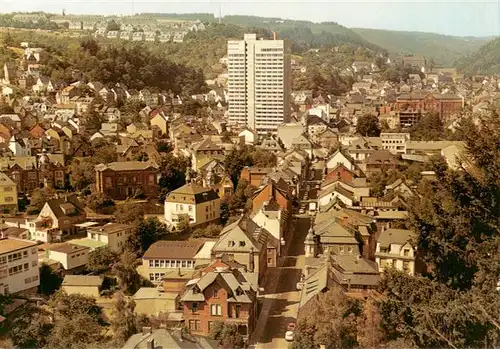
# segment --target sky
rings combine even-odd
[[[316,1],[300,0],[234,0],[230,1],[204,0],[199,1],[139,0],[68,0],[64,1],[50,0],[0,0],[0,13],[19,11],[40,11],[61,13],[64,7],[67,14],[98,14],[109,15],[118,14],[127,15],[144,12],[181,13],[211,13],[218,15],[220,5],[222,10],[222,15],[252,15],[266,17],[278,17],[287,19],[306,20],[315,22],[332,21],[348,27],[355,27],[397,30],[432,32],[449,35],[466,36],[500,36],[500,0],[473,1],[429,0],[414,1],[406,0],[388,0],[384,1],[364,0],[345,1],[331,0]]]

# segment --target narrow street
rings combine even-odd
[[[297,220],[294,233],[293,238],[288,249],[288,253],[285,259],[283,267],[274,269],[265,288],[273,293],[266,294],[260,318],[255,332],[254,343],[258,343],[256,348],[287,348],[289,343],[284,340],[287,324],[295,321],[298,309],[298,304],[301,292],[296,289],[296,285],[299,280],[304,264],[304,240],[310,226],[310,217],[306,215],[297,216]]]

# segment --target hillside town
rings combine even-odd
[[[3,65],[0,106],[0,294],[9,300],[2,303],[0,320],[16,331],[0,347],[72,347],[75,341],[86,347],[149,348],[286,348],[304,340],[303,328],[317,312],[332,293],[338,303],[358,300],[361,311],[387,293],[380,288],[393,272],[403,278],[418,278],[439,268],[422,255],[419,227],[434,228],[414,213],[417,201],[425,202],[422,188],[444,182],[443,172],[471,169],[475,160],[462,128],[466,119],[480,125],[479,115],[492,113],[500,99],[500,79],[495,76],[466,76],[453,68],[436,66],[426,57],[404,55],[357,61],[337,71],[353,80],[348,92],[340,94],[318,93],[316,89],[296,89],[293,83],[309,70],[291,53],[291,42],[275,35],[268,40],[251,33],[227,41],[227,54],[220,57],[221,73],[205,81],[206,91],[192,95],[154,88],[130,88],[120,80],[111,84],[85,78],[86,72],[74,69],[71,83],[43,74],[53,52],[30,41],[5,44],[21,56]],[[151,42],[182,42],[186,33],[206,30],[202,21],[163,21],[147,18],[115,18],[118,30],[111,30],[102,16],[51,16],[50,21],[67,24],[70,30],[88,31],[95,41],[101,38]],[[362,342],[362,329],[372,326],[359,313],[354,345],[335,346],[323,337],[302,348],[380,347],[380,343]],[[402,66],[412,72],[398,81],[386,78],[385,71]],[[438,347],[456,347],[451,336],[428,341]],[[62,336],[89,322],[89,332],[78,337]],[[17,21],[34,21],[35,14],[17,14]],[[78,313],[84,307],[94,307],[99,315]],[[25,312],[28,320],[25,324],[15,317]],[[76,320],[58,322],[73,312]],[[53,333],[42,339],[43,325]],[[498,152],[488,155],[498,160]]]

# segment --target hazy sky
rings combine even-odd
[[[433,32],[451,35],[470,36],[485,36],[500,35],[500,0],[470,1],[430,0],[412,1],[408,0],[376,1],[370,0],[342,1],[334,0],[314,1],[252,0],[212,1],[208,0],[202,1],[134,0],[84,0],[68,0],[64,1],[48,0],[0,0],[0,12],[25,11],[42,11],[60,13],[64,7],[67,14],[131,14],[141,12],[185,13],[200,12],[217,14],[221,3],[223,16],[237,14],[308,20],[316,22],[331,21],[350,27],[358,27],[400,30]]]

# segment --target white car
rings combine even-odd
[[[299,210],[299,214],[304,214],[305,212],[304,208],[302,208]]]
[[[287,331],[285,334],[285,340],[291,342],[294,340],[294,332],[292,331]]]

